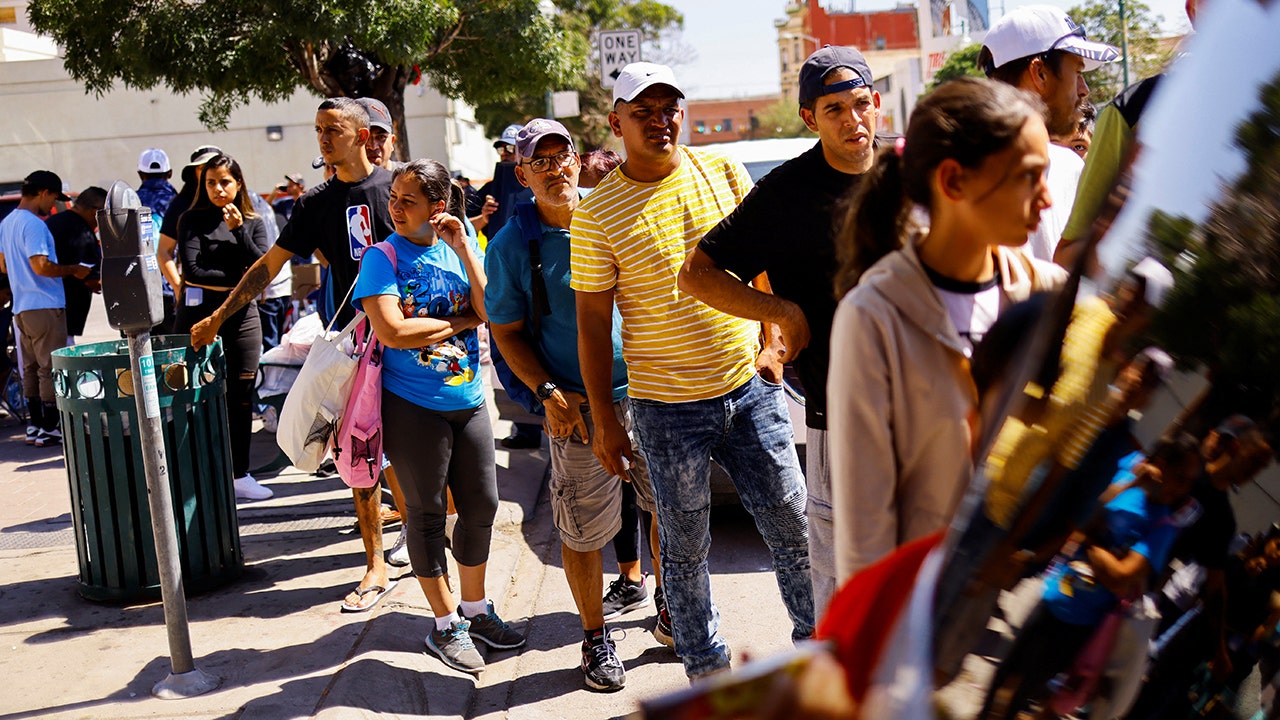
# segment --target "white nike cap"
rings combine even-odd
[[[1011,10],[991,27],[984,39],[984,45],[991,54],[992,66],[982,69],[989,75],[995,69],[1020,58],[1056,50],[1060,50],[1081,56],[1085,62],[1084,71],[1090,71],[1119,58],[1120,50],[1108,44],[1087,39],[1084,29],[1075,23],[1059,8],[1046,5],[1028,5]]]
[[[684,98],[684,93],[676,82],[672,71],[668,66],[645,62],[636,62],[624,66],[615,81],[613,89],[613,99],[614,103],[619,101],[630,102],[647,88],[657,84],[667,85],[674,89],[680,97]]]

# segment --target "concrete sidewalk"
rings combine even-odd
[[[521,650],[493,651],[481,647],[489,666],[479,679],[449,669],[423,648],[432,613],[412,576],[404,577],[371,613],[339,613],[340,600],[364,576],[363,547],[355,528],[351,493],[337,477],[319,479],[291,468],[258,479],[277,493],[268,501],[237,506],[246,571],[240,580],[187,600],[192,646],[198,669],[221,678],[221,687],[200,697],[168,701],[152,698],[150,689],[171,670],[161,603],[126,606],[93,603],[78,596],[76,550],[62,447],[36,448],[23,444],[23,426],[13,419],[0,420],[0,679],[0,720],[24,718],[346,718],[350,717],[615,718],[633,712],[639,699],[688,686],[677,657],[652,639],[652,605],[609,624],[626,632],[617,645],[628,672],[627,688],[607,696],[585,690],[579,668],[582,631],[560,563],[560,546],[544,491],[548,451],[496,451],[500,502],[488,570],[488,590],[503,617],[529,637]],[[713,511],[712,587],[723,617],[722,630],[738,657],[759,657],[790,648],[789,624],[764,547],[745,512],[733,507]],[[115,339],[99,303],[93,305],[84,342]],[[253,468],[277,455],[273,434],[254,434]],[[614,574],[612,550],[605,550],[606,581]],[[510,423],[495,421],[494,438],[506,437]],[[399,529],[386,533],[388,546]]]

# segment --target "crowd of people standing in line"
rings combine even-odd
[[[1026,320],[1019,303],[1066,286],[1081,213],[1097,213],[1105,187],[1080,178],[1114,176],[1123,153],[1093,145],[1084,74],[1119,57],[1052,6],[1026,6],[1009,12],[988,31],[978,63],[989,79],[954,79],[920,100],[902,138],[877,132],[880,97],[865,59],[855,48],[821,47],[799,69],[799,115],[819,141],[754,184],[740,163],[680,144],[684,94],[671,68],[649,63],[628,64],[616,80],[609,126],[625,153],[579,155],[572,134],[556,120],[537,118],[503,132],[494,182],[472,192],[434,160],[392,161],[393,122],[377,100],[330,98],[319,105],[315,126],[327,181],[309,191],[289,175],[278,230],[272,208],[256,209],[237,162],[213,146],[195,151],[181,193],[167,185],[168,157],[154,149],[140,157],[143,201],[162,216],[160,258],[175,298],[174,326],[200,348],[221,336],[228,357],[230,442],[236,495],[254,500],[272,494],[247,473],[252,391],[266,323],[257,304],[295,257],[325,260],[332,316],[343,325],[361,309],[383,350],[384,474],[404,523],[397,548],[383,552],[380,488],[353,488],[367,572],[342,609],[367,612],[389,590],[388,554],[411,566],[434,616],[425,647],[451,668],[477,674],[485,667],[474,640],[499,649],[520,648],[525,638],[501,618],[486,589],[486,568],[498,494],[481,358],[485,329],[511,372],[535,398],[551,448],[550,500],[566,576],[584,633],[581,666],[587,688],[622,689],[626,672],[606,622],[650,602],[638,559],[646,543],[654,559],[655,640],[674,649],[691,681],[725,671],[732,663],[710,587],[710,463],[724,467],[769,551],[793,641],[824,634],[838,618],[819,623],[866,571],[914,547],[934,553],[974,473],[982,393],[998,383],[1012,350],[1004,326]],[[1080,516],[1038,539],[1049,555],[1021,557],[1014,575],[1044,577],[1043,597],[993,681],[983,715],[1013,717],[1036,703],[1051,717],[1054,681],[1119,602],[1160,594],[1175,558],[1201,575],[1166,605],[1164,632],[1190,627],[1209,649],[1170,636],[1143,689],[1119,704],[1116,717],[1166,717],[1170,688],[1186,681],[1201,656],[1234,682],[1255,656],[1226,641],[1232,631],[1257,643],[1277,624],[1270,593],[1280,589],[1280,541],[1268,537],[1238,563],[1228,549],[1236,527],[1224,493],[1251,480],[1273,457],[1263,432],[1249,418],[1231,417],[1202,439],[1177,434],[1143,452],[1126,413],[1144,406],[1172,364],[1162,350],[1134,347],[1173,282],[1169,271],[1151,257],[1137,264],[1109,300],[1083,301],[1072,319],[1044,428],[1007,424],[993,452],[1039,438],[1086,496]],[[31,257],[13,276],[19,328],[31,359],[26,395],[48,414],[47,350],[63,331],[58,303],[31,304],[55,278],[85,279],[91,263],[57,264],[62,254],[23,216],[0,225],[0,258]],[[837,715],[915,717],[922,701],[877,694],[874,658],[861,676],[841,677]],[[793,364],[805,389],[806,461],[802,470],[782,387],[783,365]],[[60,179],[41,170],[24,183],[24,212],[35,213],[62,196]],[[602,548],[618,547],[619,577],[605,589]],[[1019,477],[1012,461],[997,482],[1017,494]],[[90,188],[75,206],[101,207],[103,192]],[[27,439],[43,445],[56,429],[37,424]],[[447,546],[458,566],[458,595],[448,575]],[[997,503],[984,512],[999,525],[1008,517]],[[508,447],[542,441],[523,430]]]

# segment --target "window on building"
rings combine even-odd
[[[706,133],[706,126],[705,121],[697,120],[695,123],[695,131],[700,134]]]
[[[723,131],[728,132],[733,132],[733,120],[730,118],[725,118],[722,123]]]
[[[886,50],[886,38],[883,36],[878,36],[874,39],[874,43],[876,50]]]

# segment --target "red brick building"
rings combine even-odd
[[[752,120],[754,116],[763,114],[765,110],[779,101],[778,94],[745,98],[720,100],[690,100],[687,104],[685,127],[689,135],[689,144],[695,146],[731,141],[754,139]]]
[[[825,9],[821,0],[791,0],[786,9],[787,17],[775,23],[779,38],[782,96],[793,102],[797,96],[797,76],[804,59],[815,50],[825,45],[856,47],[864,54],[876,80],[893,71],[895,63],[904,59],[918,57],[920,45],[918,10],[916,4],[904,3],[893,9],[864,12],[843,12]]]
[[[808,0],[809,10],[808,17],[809,33],[819,41],[818,45],[854,46],[866,53],[889,50],[916,50],[919,46],[917,23],[917,10],[915,5],[900,6],[896,9],[866,12],[829,14],[817,0]]]

